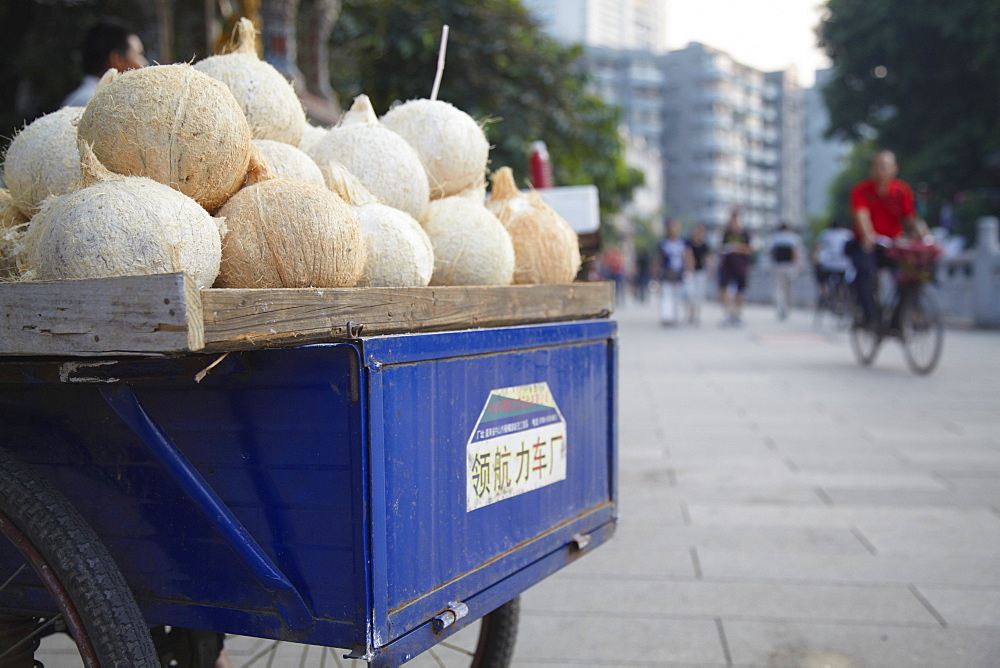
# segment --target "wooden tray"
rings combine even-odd
[[[359,336],[477,328],[602,317],[608,317],[614,308],[614,285],[610,282],[528,286],[472,287],[287,289],[197,289],[183,273],[148,276],[0,284],[0,355],[62,355],[85,356],[162,354],[225,351],[341,340]]]

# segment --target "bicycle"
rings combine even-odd
[[[835,327],[839,330],[845,329],[854,313],[854,300],[850,285],[843,272],[828,271],[823,273],[822,281],[818,285],[818,292],[814,317],[814,326],[819,327],[822,321],[824,312],[829,313],[833,318]]]
[[[934,263],[942,252],[936,244],[919,241],[896,241],[884,248],[895,289],[887,304],[877,277],[873,284],[875,292],[874,307],[871,323],[863,324],[859,305],[855,306],[857,315],[850,331],[852,348],[858,362],[866,367],[872,364],[883,340],[887,338],[900,339],[908,367],[916,374],[926,375],[932,372],[939,361],[943,347],[943,319],[937,301],[926,288],[927,283],[932,280]]]

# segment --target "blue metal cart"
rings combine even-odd
[[[72,632],[86,665],[144,665],[150,645],[146,628],[163,626],[260,637],[348,649],[350,656],[378,666],[400,665],[512,600],[527,588],[608,540],[616,526],[616,324],[605,317],[574,321],[382,336],[354,336],[315,345],[152,357],[1,357],[0,365],[0,526],[0,655],[0,664],[17,666],[17,655],[30,656],[31,641],[18,645],[19,634],[62,628]],[[477,661],[498,640],[484,623]]]

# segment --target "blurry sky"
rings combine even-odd
[[[798,68],[799,83],[812,86],[815,70],[830,67],[829,61],[816,44],[814,29],[819,22],[825,2],[818,0],[667,0],[667,23],[666,38],[669,49],[683,48],[688,42],[698,41],[726,52],[738,62],[765,71],[781,70],[793,64]]]

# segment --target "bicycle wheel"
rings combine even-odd
[[[517,597],[482,618],[477,632],[474,624],[436,645],[405,665],[417,668],[453,668],[470,666],[474,668],[506,668],[511,665],[516,640],[521,600]],[[258,668],[291,665],[307,668],[346,667],[358,662],[341,659],[346,650],[284,642],[231,636],[226,642],[227,653],[235,668]],[[212,668],[212,663],[193,664],[193,668]]]
[[[907,364],[913,372],[922,375],[929,374],[936,366],[941,356],[943,345],[943,323],[939,308],[935,300],[925,289],[920,288],[906,296],[901,305],[900,319],[901,339]]]
[[[860,308],[857,308],[855,318],[850,330],[851,347],[858,363],[864,366],[871,366],[877,354],[882,340],[882,336],[879,328],[873,325],[867,326],[860,323]]]
[[[830,309],[835,318],[835,325],[837,329],[842,330],[848,327],[854,314],[854,298],[849,286],[846,282],[838,281],[833,292],[833,297]]]
[[[127,584],[110,555],[93,530],[63,495],[9,453],[0,448],[0,561],[8,570],[0,575],[0,606],[17,605],[17,612],[6,612],[0,619],[0,665],[12,668],[40,666],[33,656],[41,643],[60,645],[58,630],[69,633],[74,643],[66,643],[78,658],[59,664],[108,667],[158,666],[157,656],[143,617]],[[47,592],[49,600],[45,608],[58,611],[55,615],[43,609],[26,611],[17,601],[37,601],[39,592]]]

